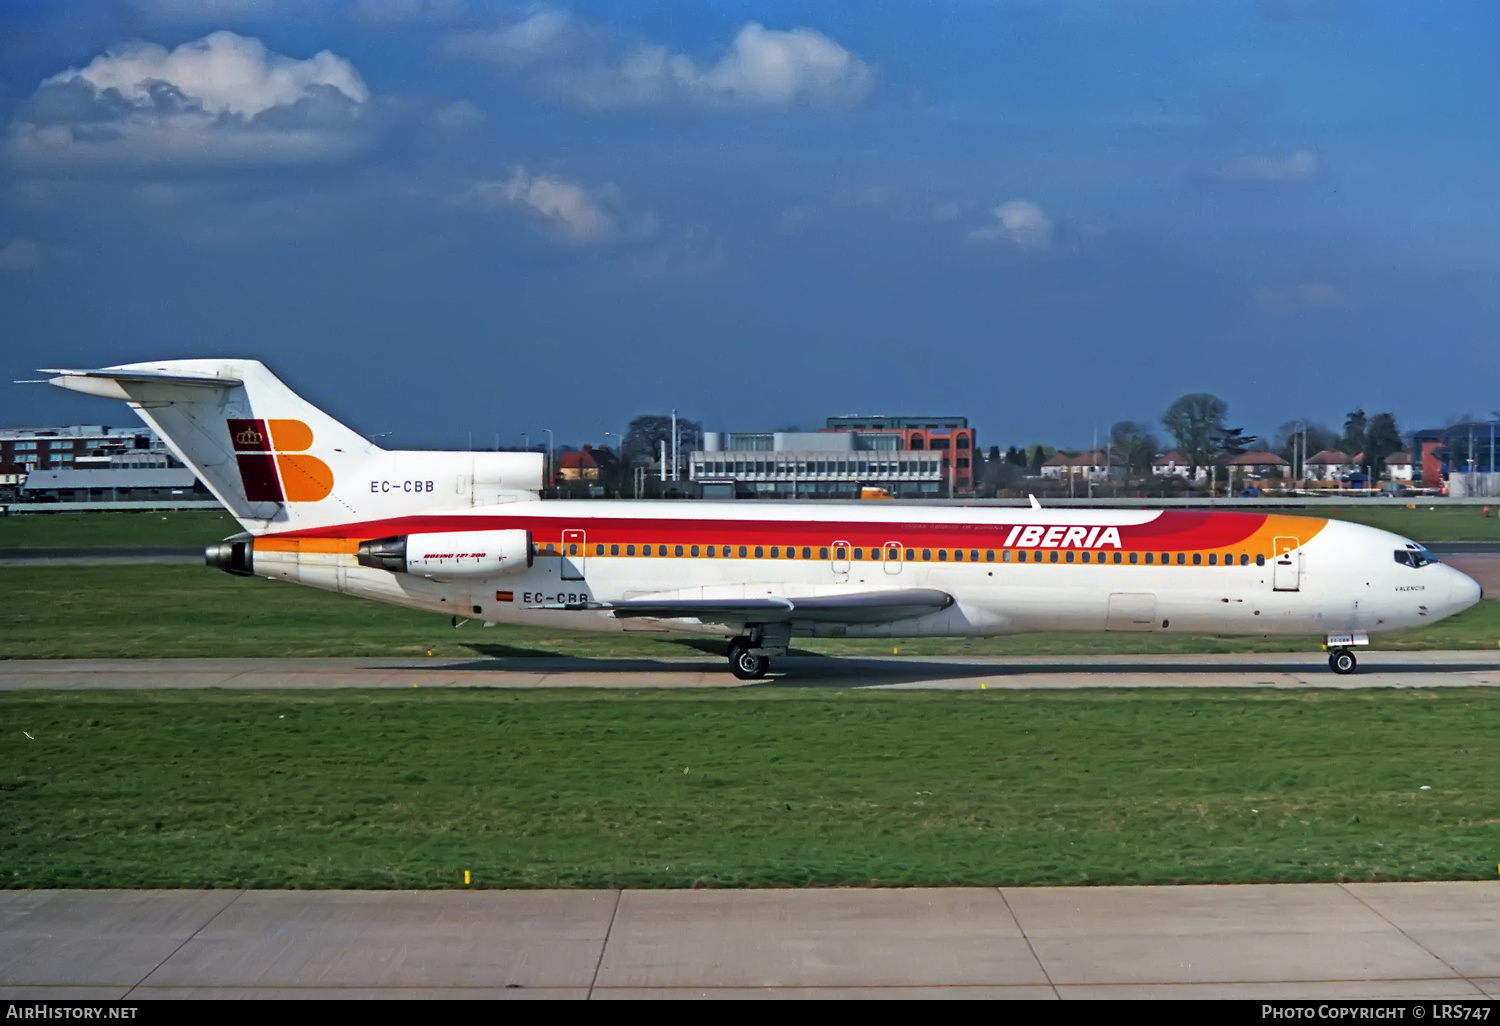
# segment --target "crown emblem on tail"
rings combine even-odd
[[[258,446],[263,442],[264,436],[253,428],[247,427],[235,436],[235,441],[242,446]]]

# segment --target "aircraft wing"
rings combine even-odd
[[[906,588],[791,598],[634,600],[602,604],[617,618],[692,618],[711,623],[763,623],[808,622],[854,624],[877,624],[912,619],[947,608],[955,600],[947,593],[938,589]]]

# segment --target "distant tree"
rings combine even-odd
[[[1027,468],[1030,474],[1034,476],[1040,474],[1042,465],[1048,457],[1052,455],[1055,450],[1047,446],[1038,444],[1030,447],[1027,451]]]
[[[1353,455],[1364,451],[1366,446],[1367,417],[1363,410],[1359,408],[1349,413],[1346,418],[1343,436],[1340,442],[1340,448],[1348,454]]]
[[[1324,425],[1308,420],[1297,420],[1283,423],[1277,430],[1274,443],[1274,452],[1291,462],[1294,456],[1293,445],[1295,439],[1300,459],[1306,459],[1322,451],[1332,448],[1339,443],[1338,437]],[[1305,453],[1301,451],[1304,430],[1306,443]]]
[[[1027,457],[1024,451],[1013,446],[1008,446],[1005,456],[1005,462],[1025,469],[1027,465]]]
[[[1260,440],[1258,436],[1245,434],[1242,428],[1227,428],[1218,434],[1217,445],[1222,455],[1232,457],[1241,455],[1252,450]]]
[[[632,466],[650,463],[659,458],[663,441],[671,450],[672,417],[660,415],[645,415],[634,418],[629,424],[621,447],[621,457],[626,464]],[[679,441],[679,459],[696,445],[701,429],[701,423],[678,416],[677,422]]]
[[[1370,419],[1364,433],[1364,461],[1372,481],[1378,480],[1384,468],[1384,460],[1389,456],[1402,450],[1403,444],[1395,417],[1390,413],[1386,412],[1377,414]]]
[[[1151,472],[1152,464],[1160,449],[1160,441],[1151,431],[1148,425],[1138,422],[1126,420],[1113,424],[1110,434],[1110,444],[1114,452],[1124,460],[1128,473],[1132,476],[1148,476]]]
[[[1228,410],[1227,402],[1213,395],[1204,393],[1196,393],[1183,396],[1173,402],[1162,417],[1162,424],[1174,438],[1178,449],[1187,460],[1193,473],[1197,467],[1212,464],[1220,454],[1219,442],[1226,429],[1224,421]]]

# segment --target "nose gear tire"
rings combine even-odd
[[[1345,675],[1354,673],[1357,667],[1357,660],[1352,652],[1345,650],[1338,650],[1331,653],[1329,657],[1329,667],[1337,674]]]

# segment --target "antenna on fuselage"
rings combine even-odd
[[[1028,498],[1032,509],[1041,509],[1042,507],[1040,503],[1034,494],[1028,492]]]

